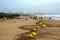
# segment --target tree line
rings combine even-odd
[[[3,18],[9,19],[10,18],[11,19],[17,17],[21,16],[19,15],[21,14],[18,14],[6,13],[1,12],[0,15],[0,19],[5,19]]]

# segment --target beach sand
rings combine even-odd
[[[20,19],[10,19],[10,20],[6,20],[6,21],[0,22],[0,40],[60,40],[60,21],[57,21],[57,20],[50,20],[49,18],[48,20],[44,20],[42,18],[43,22],[45,22],[47,26],[47,28],[48,30],[43,30],[42,32],[40,29],[38,34],[37,37],[31,39],[27,39],[27,38],[26,39],[24,35],[26,35],[29,34],[30,30],[36,26],[36,23],[38,20],[35,20],[30,18],[28,18],[28,20],[25,19],[25,18],[21,17]],[[25,39],[24,39],[25,38]]]

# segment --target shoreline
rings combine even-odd
[[[49,19],[51,16],[52,20],[60,20],[60,15],[36,15],[34,16],[41,17]]]

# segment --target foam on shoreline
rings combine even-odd
[[[50,17],[55,20],[60,20],[60,15],[35,15],[35,16],[47,18],[51,18]]]

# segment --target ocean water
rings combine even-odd
[[[60,20],[60,15],[35,15],[39,17],[43,17],[50,18],[51,16],[51,18],[56,20]]]

